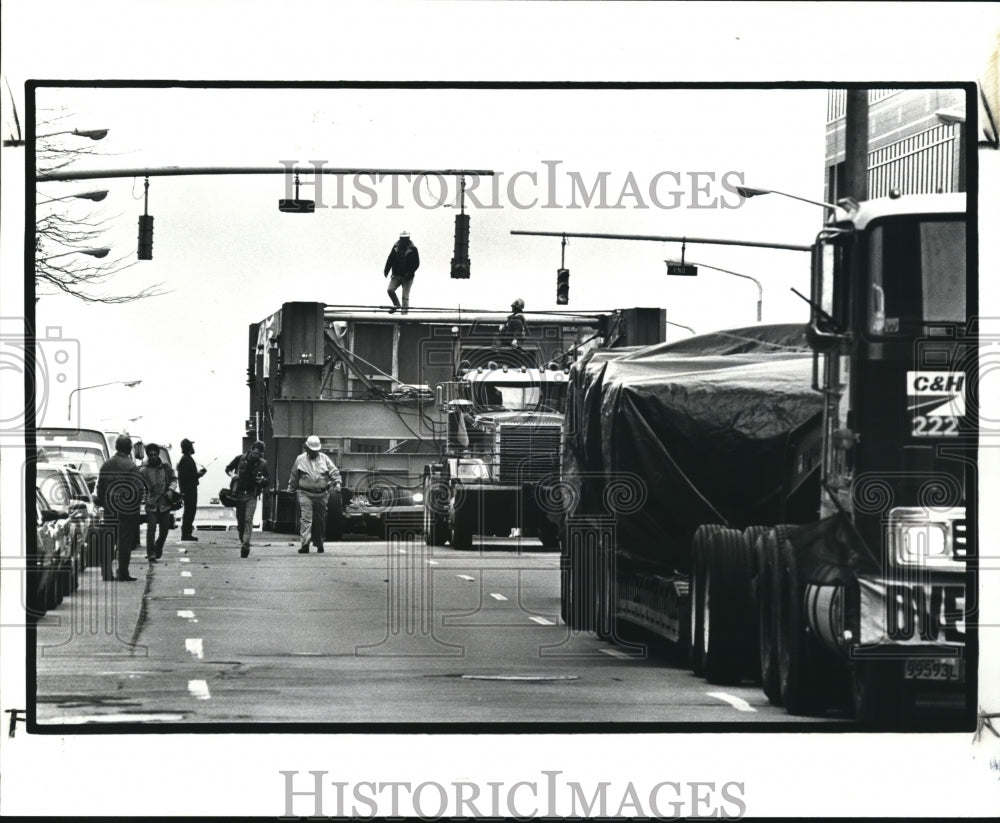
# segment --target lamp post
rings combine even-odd
[[[756,309],[756,318],[757,322],[761,322],[762,316],[762,303],[763,293],[762,284],[754,277],[715,266],[698,262],[686,261],[682,264],[680,261],[668,260],[663,261],[669,266],[684,265],[700,266],[708,269],[750,280],[756,285],[758,292],[758,297]]]
[[[103,139],[107,134],[110,129],[101,129],[85,130],[73,129],[41,135],[36,135],[36,140],[48,138],[67,134],[91,139],[95,141]],[[20,139],[3,140],[3,146],[21,146],[25,145],[25,141]]]
[[[99,259],[107,256],[110,252],[110,248],[104,247],[99,248],[83,249],[72,250],[40,259],[38,262],[44,262],[61,257],[79,253],[91,256]]]
[[[756,196],[771,194],[775,194],[826,208],[835,211],[837,207],[836,205],[822,201],[818,201],[781,191],[769,189],[746,187],[737,187],[736,191],[743,197],[747,199]]]
[[[134,381],[114,381],[82,387],[76,388],[70,391],[68,399],[67,420],[71,419],[72,402],[73,394],[86,390],[114,385],[123,385],[130,388],[140,384],[143,380],[136,380]]]
[[[62,201],[70,199],[82,199],[97,202],[103,201],[108,196],[108,190],[94,190],[96,191],[83,192],[52,198],[48,198],[39,202],[44,204]]]

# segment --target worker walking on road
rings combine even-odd
[[[140,468],[140,473],[146,487],[146,520],[147,524],[146,543],[147,560],[152,564],[161,559],[164,545],[171,526],[172,516],[171,510],[172,500],[171,492],[177,492],[177,481],[173,468],[162,460],[160,447],[154,443],[148,443],[145,448],[147,457]]]
[[[330,493],[340,495],[341,479],[339,470],[330,458],[321,451],[321,442],[318,436],[312,435],[306,440],[304,452],[298,456],[293,464],[289,480],[288,491],[295,492],[299,510],[300,539],[301,545],[297,553],[309,553],[310,541],[316,546],[317,552],[322,553],[326,527],[327,509]]]
[[[402,285],[402,313],[407,313],[409,305],[409,296],[415,273],[420,265],[419,254],[417,248],[410,239],[408,233],[404,231],[392,248],[386,262],[384,270],[384,276],[388,276],[391,270],[392,274],[388,284],[387,292],[393,304],[390,313],[394,313],[401,306],[396,294],[396,290]]]
[[[241,543],[241,557],[245,558],[249,556],[251,539],[258,496],[269,485],[269,472],[267,463],[264,459],[265,444],[261,441],[256,441],[247,453],[236,457],[227,465],[226,470],[235,480],[232,492],[236,500],[237,525]]]

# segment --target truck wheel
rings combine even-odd
[[[746,617],[750,612],[749,548],[741,532],[731,529],[720,528],[711,534],[703,592],[703,668],[705,677],[711,683],[720,684],[737,683],[748,668],[749,633]]]
[[[778,556],[778,547],[783,541],[783,533],[773,529],[761,537],[756,546],[758,569],[756,584],[757,619],[759,642],[759,670],[761,686],[770,703],[777,706],[781,706],[781,694],[777,655],[777,631],[775,602]]]
[[[344,522],[341,499],[341,494],[335,491],[330,492],[327,507],[327,517],[324,537],[326,540],[337,541],[341,540],[344,530]]]
[[[903,731],[906,724],[908,697],[901,664],[893,661],[857,663],[852,674],[852,692],[855,721],[866,727],[894,731]]]
[[[822,658],[806,628],[803,610],[803,590],[798,568],[798,559],[794,548],[788,540],[782,540],[778,553],[776,598],[777,612],[777,653],[781,697],[786,710],[793,715],[811,715],[822,711],[825,685],[817,681],[818,670],[821,666]]]
[[[615,633],[613,629],[614,621],[614,603],[615,599],[614,582],[610,566],[610,549],[600,544],[597,550],[597,574],[594,583],[596,595],[596,609],[594,630],[597,637],[606,641],[612,639]]]
[[[538,530],[538,536],[544,548],[559,548],[559,529],[558,525],[553,523],[543,516],[543,521]]]
[[[470,509],[466,507],[457,509],[453,505],[450,517],[450,540],[452,548],[460,550],[470,549],[472,547],[473,529],[472,519],[469,513]]]
[[[704,607],[705,577],[708,567],[708,555],[710,551],[711,537],[720,526],[712,525],[699,525],[692,539],[691,546],[691,566],[689,596],[690,612],[690,637],[689,664],[692,671],[697,677],[704,673]]]

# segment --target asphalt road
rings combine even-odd
[[[480,549],[465,552],[424,546],[422,539],[328,543],[325,554],[298,555],[294,536],[256,532],[250,558],[241,559],[235,532],[200,533],[200,542],[181,542],[173,530],[160,563],[147,567],[140,550],[132,558],[136,583],[102,585],[97,569],[86,569],[82,587],[39,622],[36,647],[37,721],[41,724],[249,724],[550,724],[629,723],[738,724],[816,722],[792,717],[770,705],[755,685],[715,687],[695,677],[661,645],[604,643],[590,634],[571,632],[559,618],[559,555],[532,540],[487,540]]]

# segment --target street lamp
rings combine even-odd
[[[750,198],[756,196],[770,194],[775,194],[830,209],[836,211],[837,205],[821,201],[813,200],[796,195],[776,190],[746,187],[737,187],[736,190],[743,198]]]
[[[108,196],[108,190],[96,190],[94,191],[84,192],[72,194],[54,198],[48,198],[39,202],[44,204],[71,199],[82,199],[97,202],[103,201]]]
[[[76,388],[70,391],[68,399],[67,420],[71,419],[72,399],[74,394],[82,391],[102,387],[114,385],[123,385],[130,388],[140,384],[143,380],[136,380],[134,381],[113,381],[95,385]]]
[[[75,129],[40,135],[36,135],[36,139],[43,139],[68,134],[80,137],[88,138],[95,141],[103,139],[107,134],[110,129],[103,129],[83,130]],[[25,141],[19,139],[3,140],[3,146],[21,146],[25,145]]]
[[[106,247],[101,248],[81,249],[73,250],[43,258],[37,262],[44,262],[61,257],[79,253],[88,255],[97,258],[104,258],[110,253],[110,249]]]
[[[762,302],[763,292],[761,283],[754,277],[707,264],[688,261],[683,262],[671,260],[665,260],[669,271],[669,266],[680,266],[685,265],[694,266],[698,266],[746,279],[751,280],[756,285],[758,292],[758,298],[756,310],[756,318],[757,322],[761,322],[762,316]]]

